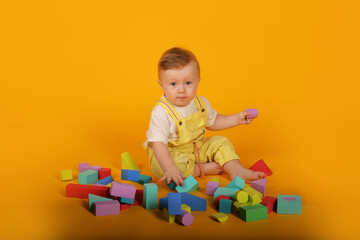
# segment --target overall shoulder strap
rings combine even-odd
[[[181,118],[180,117],[178,113],[176,111],[167,100],[163,99],[162,99],[160,100],[156,103],[156,104],[161,106],[165,108],[168,112],[175,122],[175,123],[179,122]]]
[[[200,98],[202,97],[195,96],[194,100],[196,104],[198,110],[204,109],[206,110],[205,104],[204,103],[202,99]]]

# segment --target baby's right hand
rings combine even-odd
[[[177,185],[181,184],[182,186],[184,185],[184,181],[183,180],[187,178],[183,175],[183,174],[178,167],[175,166],[171,168],[164,171],[164,173],[163,177],[159,179],[160,182],[166,180],[168,185],[172,181],[174,181],[176,184]]]

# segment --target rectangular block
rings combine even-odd
[[[206,186],[206,195],[210,195],[208,196],[214,195],[214,193],[219,186],[220,184],[219,182],[209,181]]]
[[[134,199],[132,199],[121,197],[117,197],[117,199],[120,203],[127,204],[131,204],[131,206],[134,202]]]
[[[94,203],[95,216],[99,216],[112,215],[120,214],[120,204],[117,200],[113,200],[111,201],[99,201]]]
[[[132,182],[136,182],[140,184],[144,184],[148,183],[152,181],[152,177],[147,175],[139,174],[139,180],[135,181]]]
[[[109,177],[106,177],[94,183],[93,184],[93,185],[97,184],[101,184],[106,186],[108,184],[113,182],[113,180],[112,176],[107,176]]]
[[[153,209],[157,208],[157,204],[158,186],[154,183],[146,183],[148,184],[144,184],[144,191],[143,206],[147,209]]]
[[[101,168],[99,171],[99,178],[100,180],[105,178],[111,176],[111,169],[109,168]]]
[[[233,200],[235,193],[239,190],[236,188],[232,188],[218,187],[216,191],[214,193],[214,205],[216,201],[216,198],[221,195],[228,196],[230,196]]]
[[[94,165],[96,166],[90,166],[90,169],[96,171],[98,171],[99,173],[99,171],[102,167],[98,165]]]
[[[136,205],[143,206],[143,189],[137,189],[136,192],[134,201],[133,205]]]
[[[136,188],[134,185],[117,182],[113,181],[111,184],[110,191],[110,193],[112,196],[121,197],[132,199],[134,199],[136,192]]]
[[[78,184],[68,184],[66,187],[66,197],[81,198],[88,199],[88,195],[91,194],[92,194],[104,197],[110,197],[109,191],[109,187],[97,186],[86,185]]]
[[[135,181],[139,181],[139,172],[138,170],[122,169],[121,172],[121,179],[124,180]]]
[[[90,169],[89,163],[80,163],[79,166],[79,172],[82,172]]]
[[[180,215],[181,213],[181,197],[180,193],[168,193],[168,209],[169,215]]]
[[[191,174],[189,177],[184,180],[184,184],[183,186],[179,185],[174,188],[180,193],[185,192],[190,193],[194,191],[199,189],[199,187],[198,183],[194,178]]]
[[[98,172],[94,170],[89,169],[89,170],[84,171],[78,174],[78,183],[81,184],[88,185],[97,181],[98,179]]]
[[[277,213],[280,214],[302,214],[302,200],[300,195],[281,195],[279,194],[277,198]]]
[[[207,207],[207,204],[206,199],[201,198],[191,194],[184,192],[179,194],[181,194],[181,204],[185,204],[189,206],[190,207],[192,211],[206,211]],[[159,209],[162,210],[168,207],[168,197],[164,197],[159,199]]]
[[[92,194],[90,194],[88,195],[89,205],[89,209],[91,212],[94,208],[94,203],[100,201],[113,201],[113,199],[103,197]]]
[[[256,205],[244,206],[240,207],[239,212],[239,217],[244,221],[248,222],[261,220],[269,218],[268,217],[268,211],[267,207],[261,204],[254,204]]]
[[[232,200],[224,199],[220,199],[219,204],[219,213],[221,213],[230,214],[231,212]]]

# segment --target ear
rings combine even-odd
[[[159,80],[157,80],[157,81],[162,89],[163,90],[162,82]]]

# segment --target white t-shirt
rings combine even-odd
[[[177,131],[177,127],[175,122],[168,112],[165,108],[159,105],[155,105],[151,113],[149,128],[146,134],[147,139],[144,143],[145,146],[147,146],[148,142],[162,142],[166,145],[171,141],[180,139]],[[182,118],[189,116],[197,111],[197,107],[194,98],[187,106],[181,107],[176,106],[172,105],[172,106]],[[206,108],[207,112],[207,123],[206,127],[211,127],[214,123],[218,112],[211,108],[209,101],[205,97],[201,96]],[[162,95],[162,99],[166,99],[164,95]]]

